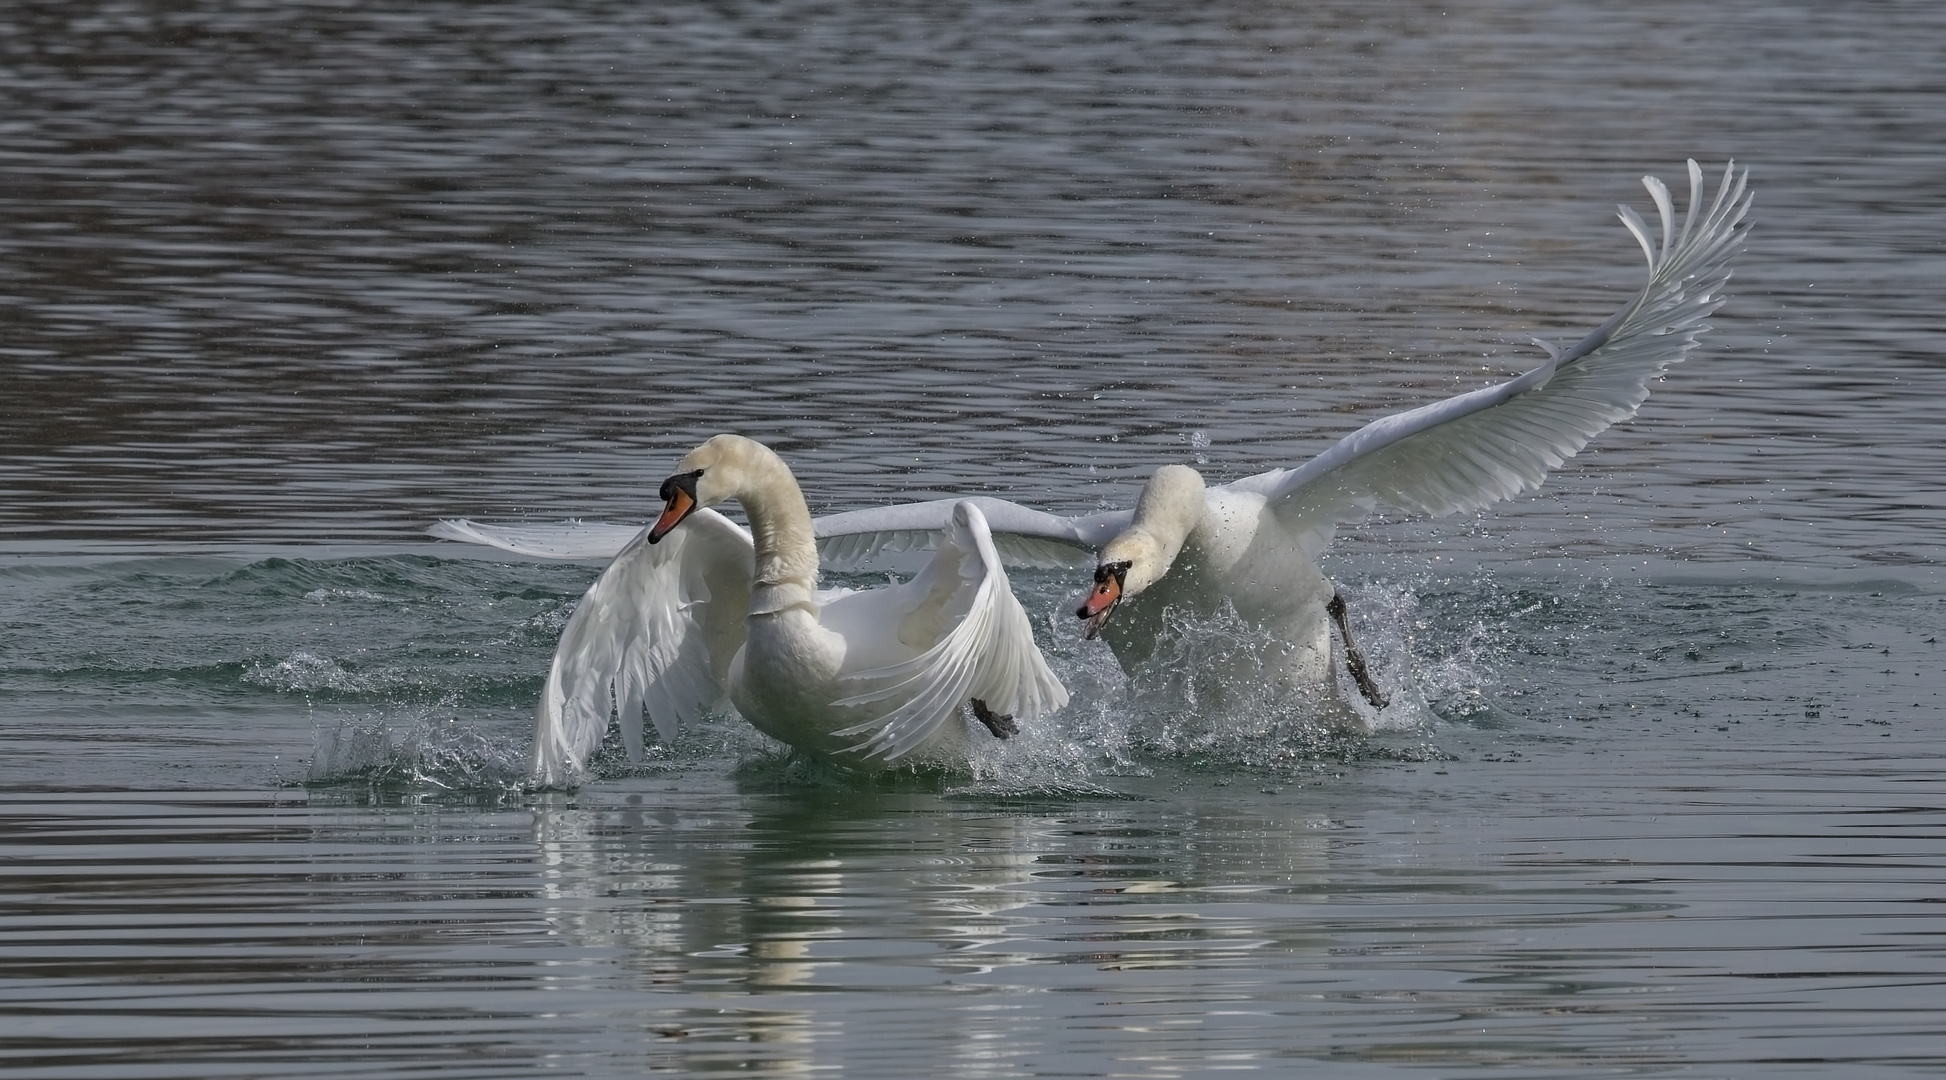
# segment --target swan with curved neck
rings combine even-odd
[[[1136,597],[1164,578],[1192,533],[1206,522],[1205,482],[1198,471],[1183,465],[1164,465],[1156,471],[1140,493],[1129,528],[1107,541],[1099,555],[1094,589],[1078,614],[1086,620],[1084,635],[1091,639],[1098,636],[1120,599]]]
[[[793,473],[780,457],[763,444],[741,436],[725,434],[713,437],[687,454],[659,489],[666,508],[647,532],[648,543],[656,544],[694,511],[736,499],[742,506],[751,528],[755,558],[752,614],[771,614],[796,605],[810,605],[818,583],[819,561],[809,509]]]
[[[1140,664],[1152,653],[1168,609],[1203,615],[1234,608],[1257,636],[1238,658],[1240,677],[1259,678],[1267,670],[1285,684],[1322,684],[1330,680],[1330,619],[1346,633],[1346,664],[1368,700],[1382,700],[1350,642],[1342,601],[1315,563],[1341,524],[1361,519],[1382,503],[1409,514],[1436,516],[1478,509],[1531,490],[1608,426],[1635,414],[1654,381],[1693,350],[1723,298],[1732,263],[1747,234],[1747,173],[1728,166],[1712,201],[1706,198],[1701,167],[1691,160],[1689,210],[1679,223],[1668,189],[1652,176],[1642,178],[1660,214],[1659,239],[1632,208],[1620,207],[1622,221],[1648,258],[1648,282],[1602,324],[1566,349],[1537,339],[1549,358],[1518,377],[1372,421],[1294,469],[1278,469],[1211,487],[1186,466],[1165,465],[1152,476],[1133,509],[1066,517],[986,497],[864,509],[811,520],[810,527],[829,557],[858,562],[882,552],[908,552],[940,541],[959,505],[978,506],[1000,551],[1018,565],[1080,566],[1079,552],[1096,552],[1094,586],[1079,611],[1086,636],[1104,635],[1125,666]],[[558,557],[612,550],[622,532],[498,530],[461,522],[436,525],[435,534]]]
[[[818,590],[819,557],[808,507],[790,468],[768,447],[739,435],[717,435],[686,455],[660,489],[666,505],[655,523],[619,552],[564,628],[537,719],[533,774],[544,783],[566,783],[579,773],[609,727],[611,701],[621,714],[623,740],[632,757],[640,757],[643,711],[667,739],[724,699],[759,730],[803,752],[852,768],[877,769],[895,763],[958,764],[972,748],[961,702],[970,702],[973,717],[998,739],[1065,704],[1068,696],[1037,650],[1025,612],[1014,598],[979,506],[958,503],[926,567],[904,583],[864,591]],[[748,533],[709,508],[734,498],[751,524]]]
[[[753,537],[754,568],[744,645],[733,660],[728,685],[730,703],[758,729],[786,743],[828,757],[839,755],[858,740],[834,738],[833,732],[852,727],[860,717],[831,705],[846,695],[836,687],[852,644],[823,625],[817,600],[818,558],[807,504],[791,470],[773,451],[750,439],[728,434],[715,436],[686,455],[660,489],[666,508],[645,536],[655,545],[696,511],[733,499],[741,504]],[[961,731],[941,727],[941,737],[948,740]]]
[[[1129,529],[1103,545],[1096,569],[1096,587],[1077,615],[1087,620],[1084,636],[1094,638],[1122,597],[1135,597],[1164,578],[1192,532],[1202,524],[1208,509],[1203,502],[1203,475],[1187,465],[1163,465],[1147,482],[1135,502],[1135,522],[1129,523]]]
[[[1129,526],[1102,545],[1091,590],[1077,611],[1086,638],[1105,637],[1125,666],[1141,665],[1154,651],[1169,615],[1208,620],[1232,611],[1253,631],[1249,643],[1226,657],[1215,684],[1315,693],[1329,686],[1332,649],[1327,618],[1335,621],[1343,637],[1345,662],[1362,696],[1379,709],[1389,701],[1374,681],[1350,631],[1344,602],[1306,551],[1302,539],[1279,526],[1262,497],[1208,486],[1195,468],[1171,464],[1157,469],[1140,493]]]
[[[1093,588],[1077,611],[1087,637],[1105,636],[1124,662],[1153,650],[1161,611],[1171,608],[1207,615],[1218,601],[1232,605],[1256,632],[1255,674],[1291,684],[1327,682],[1331,647],[1328,618],[1341,630],[1347,669],[1367,702],[1382,709],[1386,703],[1351,635],[1344,601],[1315,564],[1339,524],[1359,518],[1381,503],[1433,516],[1480,508],[1534,487],[1602,430],[1637,411],[1652,381],[1694,348],[1710,314],[1721,304],[1733,257],[1745,240],[1746,176],[1728,167],[1714,199],[1705,209],[1701,169],[1691,160],[1691,206],[1678,234],[1669,191],[1654,177],[1643,177],[1662,219],[1659,246],[1638,214],[1624,205],[1619,213],[1649,260],[1649,280],[1640,293],[1581,341],[1566,349],[1538,340],[1549,361],[1517,378],[1372,422],[1297,469],[1278,469],[1211,489],[1187,466],[1164,465],[1146,483],[1127,526],[1100,546]]]

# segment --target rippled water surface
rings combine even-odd
[[[841,1076],[1897,1076],[1946,1070],[1946,803],[1939,799],[1946,463],[1939,328],[1946,9],[1920,4],[853,4],[28,2],[0,18],[0,1074],[41,1077],[834,1075]],[[1066,512],[1126,503],[1157,463],[1190,460],[1220,480],[1302,460],[1359,423],[1530,367],[1529,336],[1578,337],[1640,285],[1640,256],[1609,210],[1692,158],[1752,168],[1755,233],[1705,346],[1535,496],[1443,522],[1375,520],[1342,533],[1329,561],[1401,706],[1368,738],[1315,732],[1264,702],[1217,714],[1175,706],[1219,626],[1188,628],[1171,663],[1130,681],[1071,625],[1072,576],[1029,570],[1014,581],[1076,703],[957,775],[859,784],[794,764],[732,720],[566,793],[522,788],[530,713],[561,624],[599,567],[501,558],[423,537],[432,518],[641,521],[674,458],[719,429],[763,438],[789,457],[818,510],[983,491]]]

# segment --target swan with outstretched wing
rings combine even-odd
[[[961,703],[998,739],[1067,703],[1067,693],[1042,659],[978,503],[963,501],[946,512],[924,568],[908,581],[867,590],[821,590],[810,516],[793,475],[778,455],[751,439],[721,434],[689,453],[662,487],[666,508],[657,522],[627,542],[583,598],[561,635],[537,715],[532,774],[542,784],[571,783],[619,714],[624,745],[633,760],[641,757],[644,713],[666,741],[725,701],[760,730],[804,752],[850,768],[877,769],[898,762],[955,765],[969,750]],[[708,507],[733,498],[752,524],[749,532]]]
[[[1296,469],[1278,469],[1212,487],[1186,465],[1164,465],[1150,478],[1132,510],[1066,517],[991,498],[977,498],[1003,559],[1030,565],[1074,565],[1094,554],[1094,584],[1079,612],[1086,636],[1104,635],[1126,667],[1141,663],[1154,650],[1166,609],[1197,616],[1232,608],[1252,629],[1254,641],[1235,666],[1238,674],[1295,688],[1329,686],[1332,621],[1346,639],[1346,661],[1365,698],[1381,707],[1385,700],[1351,641],[1342,601],[1316,564],[1339,525],[1360,519],[1382,505],[1429,517],[1476,509],[1527,492],[1607,427],[1634,414],[1657,377],[1692,351],[1716,309],[1747,231],[1747,172],[1728,166],[1712,200],[1706,194],[1701,167],[1689,161],[1690,200],[1680,224],[1667,188],[1652,176],[1643,179],[1659,213],[1659,231],[1625,205],[1619,215],[1649,260],[1647,285],[1596,329],[1567,349],[1540,342],[1549,359],[1515,379],[1372,421]],[[938,543],[957,501],[943,500],[853,511],[817,518],[812,527],[830,565],[857,565],[890,552],[924,550]],[[522,550],[511,535],[468,523],[440,523],[434,533]]]

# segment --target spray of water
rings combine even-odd
[[[517,791],[526,785],[528,749],[520,739],[487,734],[455,711],[456,702],[450,700],[435,708],[417,709],[404,714],[382,712],[343,716],[315,724],[312,761],[307,783],[320,786],[359,785],[376,788],[445,791]]]
[[[669,744],[651,740],[643,761],[628,762],[616,730],[588,764],[591,781],[670,775],[732,763],[731,776],[742,788],[802,788],[912,784],[979,797],[1117,798],[1116,779],[1152,776],[1159,770],[1297,775],[1366,758],[1421,760],[1441,755],[1435,742],[1442,727],[1489,714],[1496,636],[1477,613],[1458,626],[1454,614],[1420,599],[1436,585],[1381,580],[1345,588],[1362,649],[1391,702],[1381,710],[1365,704],[1338,660],[1331,685],[1297,693],[1250,673],[1260,635],[1231,608],[1206,616],[1170,613],[1154,654],[1128,674],[1102,641],[1082,641],[1065,613],[1065,578],[1026,581],[1029,607],[1044,612],[1036,628],[1039,643],[1072,695],[1070,706],[1000,742],[975,729],[974,752],[965,770],[950,775],[899,770],[871,779],[794,756],[731,714],[714,718]],[[497,725],[460,701],[463,687],[420,705],[401,702],[428,689],[407,670],[376,663],[369,668],[298,651],[247,669],[245,682],[298,694],[377,696],[391,701],[315,723],[315,747],[308,782],[426,792],[527,790],[528,727],[525,718],[506,714]],[[546,636],[558,608],[535,613],[516,636]]]

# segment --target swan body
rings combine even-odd
[[[1299,468],[1275,470],[1209,489],[1184,465],[1163,466],[1144,487],[1129,527],[1100,548],[1094,588],[1079,610],[1090,636],[1103,632],[1124,664],[1153,650],[1162,611],[1205,614],[1219,601],[1231,604],[1255,633],[1254,671],[1235,673],[1286,687],[1327,685],[1330,666],[1329,616],[1338,619],[1352,671],[1369,702],[1382,707],[1386,701],[1365,675],[1335,590],[1316,564],[1340,524],[1367,514],[1381,503],[1432,516],[1476,509],[1532,489],[1603,429],[1633,414],[1648,394],[1648,383],[1692,350],[1717,306],[1745,232],[1746,176],[1731,166],[1706,211],[1700,168],[1692,159],[1690,208],[1679,236],[1668,190],[1652,176],[1643,178],[1662,218],[1660,246],[1635,211],[1622,206],[1620,216],[1649,259],[1649,281],[1639,294],[1575,346],[1564,350],[1543,343],[1549,361],[1510,381],[1374,421]]]
[[[1232,675],[1294,688],[1325,685],[1331,668],[1330,617],[1347,637],[1346,657],[1369,701],[1384,701],[1364,678],[1334,589],[1316,563],[1340,524],[1360,519],[1381,505],[1431,517],[1472,510],[1527,492],[1607,427],[1634,414],[1649,393],[1649,384],[1692,351],[1722,301],[1732,261],[1747,235],[1747,172],[1728,166],[1713,199],[1705,201],[1702,170],[1691,160],[1689,208],[1679,227],[1668,189],[1654,177],[1642,178],[1660,215],[1660,241],[1632,208],[1620,206],[1620,217],[1648,258],[1646,286],[1597,328],[1567,349],[1537,340],[1549,359],[1517,378],[1374,420],[1296,468],[1273,470],[1211,487],[1188,466],[1164,465],[1149,479],[1133,509],[1066,518],[996,499],[975,500],[991,523],[995,541],[1012,562],[1058,566],[1095,552],[1095,585],[1080,610],[1088,636],[1103,635],[1125,666],[1139,665],[1152,654],[1171,610],[1196,617],[1232,607],[1251,629],[1253,641],[1233,658]],[[817,519],[812,529],[830,559],[854,562],[885,552],[923,549],[940,541],[957,502],[948,500],[851,511]],[[469,523],[441,523],[436,534],[520,549],[494,530]]]
[[[1100,549],[1098,579],[1118,582],[1121,597],[1143,597],[1118,608],[1114,620],[1106,619],[1107,605],[1087,625],[1087,636],[1104,636],[1123,665],[1132,671],[1151,659],[1172,618],[1205,627],[1231,612],[1250,628],[1250,637],[1219,657],[1204,659],[1205,686],[1284,691],[1314,688],[1328,683],[1332,654],[1326,606],[1334,591],[1314,560],[1276,523],[1262,494],[1207,487],[1199,473],[1185,466],[1169,465],[1159,468],[1141,493],[1129,526]]]
[[[666,740],[725,700],[761,731],[800,750],[851,767],[878,768],[897,761],[951,763],[963,759],[970,742],[958,705],[967,698],[997,736],[1011,732],[1011,717],[1030,721],[1064,706],[1068,694],[1041,658],[1025,613],[1013,596],[980,507],[970,502],[955,505],[926,566],[908,582],[864,591],[820,590],[813,523],[796,481],[783,461],[760,442],[721,434],[689,453],[663,488],[668,505],[658,523],[629,540],[583,598],[557,646],[537,716],[532,773],[542,784],[566,783],[580,773],[619,710],[623,740],[632,759],[642,755],[641,715],[645,712]],[[748,532],[708,507],[731,498],[740,501],[751,526]]]

